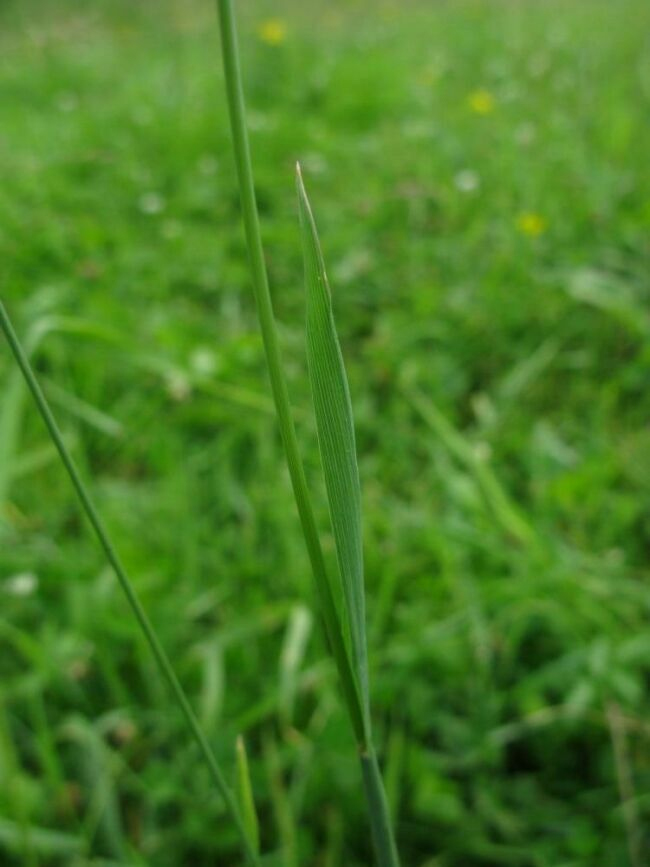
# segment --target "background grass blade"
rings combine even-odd
[[[188,699],[125,570],[63,439],[62,435],[3,305],[0,301],[0,324],[19,367],[77,494],[83,509],[92,526],[109,563],[115,572],[130,606],[147,641],[162,675],[166,680],[205,761],[214,782],[239,832],[244,853],[248,863],[254,867],[259,863],[255,846],[249,838],[234,797],[227,784],[211,748],[192,709]]]
[[[259,853],[259,826],[254,797],[245,742],[243,736],[239,735],[236,742],[237,772],[237,785],[236,789],[242,817],[247,829],[249,838],[252,842],[257,853]]]
[[[467,440],[449,421],[430,399],[417,390],[408,389],[407,396],[416,410],[438,437],[448,451],[473,477],[489,510],[500,527],[513,539],[523,545],[533,545],[537,539],[535,531],[512,500],[487,462],[480,458]]]
[[[369,718],[368,684],[360,488],[350,394],[332,311],[331,297],[315,223],[298,165],[297,183],[306,286],[307,358],[318,433],[318,438],[345,604],[345,623],[349,636],[352,660],[362,693],[367,722]]]

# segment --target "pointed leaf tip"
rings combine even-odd
[[[348,383],[333,316],[331,296],[314,218],[301,175],[298,171],[297,181],[301,229],[305,269],[307,321],[307,359],[324,477],[340,575],[340,584],[335,587],[336,595],[342,601],[342,618],[346,635],[342,637],[348,647],[360,691],[362,706],[368,723],[369,718],[363,553],[362,548],[361,501],[352,410]]]

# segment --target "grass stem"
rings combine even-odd
[[[245,105],[233,7],[231,0],[218,0],[223,63],[235,159],[240,191],[243,220],[252,275],[253,285],[270,380],[289,471],[304,536],[317,588],[328,643],[334,657],[357,741],[364,749],[368,738],[367,728],[349,658],[339,639],[341,628],[335,603],[327,579],[326,568],[299,449],[282,362],[266,269],[254,186],[252,164],[245,117]]]
[[[391,818],[383,781],[375,749],[372,745],[369,750],[360,755],[363,780],[369,811],[373,842],[377,859],[378,867],[398,867],[399,859],[393,834]]]

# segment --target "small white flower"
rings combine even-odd
[[[481,441],[474,444],[473,449],[475,457],[482,463],[489,461],[492,455],[492,449],[489,443]]]
[[[156,192],[146,192],[140,198],[138,204],[141,211],[146,214],[153,215],[160,213],[165,209],[165,202],[162,196]]]
[[[215,373],[217,366],[217,359],[214,352],[206,346],[200,346],[193,351],[190,358],[190,365],[193,371],[199,376],[208,377]]]
[[[174,371],[167,376],[165,385],[168,394],[174,401],[181,402],[185,401],[191,395],[191,386],[187,376],[181,371]]]
[[[6,592],[15,597],[26,597],[32,595],[36,590],[38,586],[38,578],[34,573],[28,572],[16,574],[8,578],[5,583],[5,588]]]
[[[476,172],[470,169],[465,169],[460,171],[455,175],[454,180],[455,185],[458,190],[465,193],[470,193],[476,191],[480,185],[480,177]]]

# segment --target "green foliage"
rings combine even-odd
[[[344,603],[341,618],[360,693],[360,703],[364,711],[366,728],[369,728],[368,674],[362,533],[361,524],[361,499],[352,409],[348,383],[333,316],[331,295],[315,223],[299,168],[296,173],[306,282],[306,323],[307,357],[320,451],[339,568]]]
[[[349,642],[345,652],[352,660],[361,707],[364,715],[365,738],[360,746],[362,775],[368,805],[375,852],[380,867],[397,867],[399,860],[382,778],[372,740],[369,696],[361,507],[361,497],[352,409],[348,383],[334,320],[331,295],[314,218],[298,165],[297,182],[306,284],[306,319],[307,357],[320,451],[336,548],[343,602],[340,614],[342,626],[340,640]]]
[[[304,3],[250,1],[240,7],[258,196],[273,297],[310,489],[322,481],[304,354],[304,309],[292,166],[300,158],[318,214],[354,407],[363,506],[371,698],[404,865],[578,867],[629,864],[628,816],[633,816],[643,864],[650,824],[648,510],[648,200],[647,136],[649,12],[646,0],[596,0]],[[368,865],[371,855],[349,729],[334,670],[316,625],[285,659],[296,610],[310,599],[311,579],[268,387],[246,263],[221,82],[215,81],[217,26],[213,2],[20,1],[0,6],[0,160],[0,292],[23,338],[43,315],[72,318],[108,332],[104,337],[50,331],[30,356],[83,476],[94,478],[94,497],[230,780],[236,779],[233,745],[239,732],[245,736],[263,849],[278,864],[286,850],[303,865]],[[143,644],[71,494],[38,418],[22,399],[0,537],[0,864],[51,867],[114,863],[120,837],[124,864],[238,864],[237,838]],[[532,544],[513,533],[509,512],[479,476],[483,466],[536,537]],[[260,22],[273,15],[287,23],[286,39],[274,47],[256,38]],[[49,388],[51,382],[120,426],[98,426]],[[328,567],[337,568],[324,497],[314,499]],[[5,431],[11,356],[0,350],[0,428]],[[476,113],[469,99],[483,89],[494,98],[489,114]],[[525,234],[520,217],[533,212],[545,220],[540,235]],[[72,724],[83,718],[104,747],[93,765],[92,740]],[[620,767],[633,785],[621,807]]]
[[[250,774],[246,749],[244,740],[240,735],[236,741],[237,759],[237,796],[239,804],[239,809],[248,833],[248,838],[253,844],[254,851],[259,854],[259,824],[255,806],[254,795]]]

